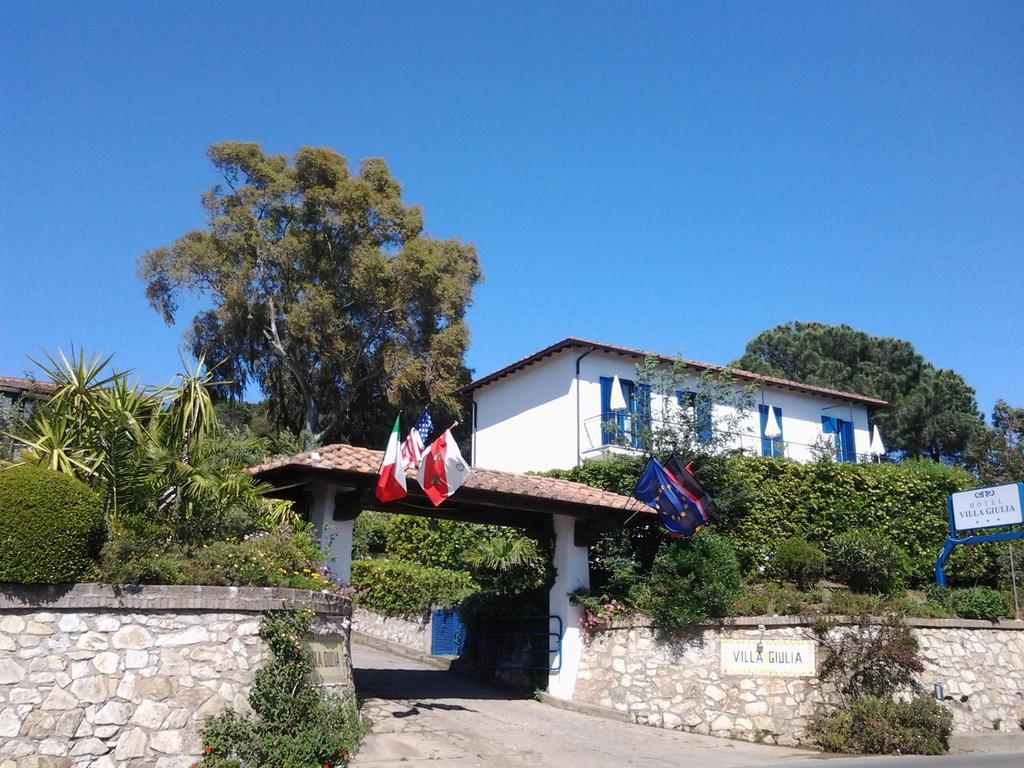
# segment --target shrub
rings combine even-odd
[[[312,625],[313,614],[309,611],[277,611],[266,615],[260,629],[260,635],[272,651],[272,659],[257,672],[248,699],[254,714],[246,716],[229,709],[209,719],[203,729],[204,755],[200,765],[214,768],[229,765],[274,766],[278,768],[309,768],[347,765],[351,754],[361,735],[358,711],[352,698],[323,693],[308,681],[313,665],[301,641]]]
[[[352,566],[352,586],[357,589],[355,598],[358,603],[386,615],[413,615],[426,613],[432,605],[451,607],[479,589],[469,574],[461,571],[454,571],[401,561],[384,559],[353,561]]]
[[[16,466],[0,471],[0,582],[41,583],[71,582],[87,577],[90,573],[103,541],[104,528],[101,502],[98,496],[78,480],[58,472],[31,466]]]
[[[987,587],[972,587],[953,591],[953,607],[958,616],[970,619],[982,619],[994,621],[1009,615],[1009,606],[1005,594],[995,589]]]
[[[740,592],[741,584],[739,565],[731,546],[725,538],[711,530],[704,529],[689,541],[679,539],[665,542],[655,558],[650,578],[651,608],[655,620],[664,628],[675,629],[714,617],[723,617]]]
[[[825,574],[825,556],[821,548],[799,537],[792,537],[781,542],[777,549],[773,563],[777,572],[782,578],[795,581],[801,590],[807,590]]]
[[[815,727],[817,742],[827,752],[878,754],[916,754],[932,755],[946,753],[952,726],[952,714],[931,697],[919,696],[908,702],[899,702],[871,696],[853,700],[847,709],[840,710],[818,721]]]
[[[775,615],[798,615],[805,612],[810,601],[810,595],[774,583],[747,585],[730,607],[730,614],[740,616]]]
[[[101,580],[113,583],[144,584],[190,584],[240,586],[271,586],[318,590],[330,585],[329,574],[323,572],[318,564],[324,554],[307,528],[292,532],[279,531],[255,533],[244,539],[228,539],[193,548],[169,546],[160,526],[147,523],[143,518],[130,519],[131,525],[104,546],[98,572]]]
[[[816,622],[814,628],[820,644],[826,652],[820,665],[818,675],[820,680],[833,684],[844,699],[853,699],[869,696],[884,698],[913,683],[916,675],[925,669],[918,655],[919,646],[916,637],[900,614],[892,614],[881,620],[862,615],[853,627],[836,627],[828,621]]]
[[[769,614],[769,602],[766,595],[754,585],[745,585],[729,609],[731,614],[737,616],[760,616]]]
[[[929,591],[930,600],[940,604],[954,615],[964,618],[995,621],[1009,614],[1009,601],[1004,593],[988,587],[973,587],[961,589],[948,589],[934,585]]]
[[[356,518],[353,528],[352,555],[354,559],[363,559],[375,555],[381,555],[385,552],[387,541],[387,514],[372,510],[365,510]]]
[[[834,577],[845,583],[857,592],[889,593],[903,586],[910,567],[906,554],[893,540],[883,534],[867,529],[853,529],[837,536],[832,544],[829,559],[830,569]]]

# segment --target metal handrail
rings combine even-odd
[[[656,416],[636,413],[625,413],[631,427],[633,420],[644,420],[642,426],[636,430],[615,428],[616,437],[621,439],[615,442],[604,442],[603,437],[605,424],[616,419],[621,414],[609,412],[584,419],[582,424],[590,446],[584,449],[584,453],[611,447],[619,448],[628,452],[641,450],[633,444],[641,434],[640,429],[650,430],[660,423],[663,426],[666,422]],[[739,447],[730,449],[744,453],[750,452],[760,456],[762,437],[757,433],[732,430],[721,430],[711,426],[713,436],[738,439]],[[898,462],[898,459],[885,455],[878,455],[859,452],[849,452],[845,454],[855,457],[855,463],[887,463]],[[782,444],[781,457],[789,458],[791,447],[811,451],[818,450],[823,446],[776,438],[773,442]],[[746,439],[754,444],[748,446],[742,445]],[[834,459],[841,461],[837,450]]]

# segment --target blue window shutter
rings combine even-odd
[[[837,427],[837,420],[833,417],[823,416],[821,417],[822,425],[822,430],[823,434],[830,434],[834,435],[833,439],[834,443],[835,457],[837,459],[839,458],[840,438]]]
[[[851,421],[839,420],[841,427],[842,449],[842,461],[852,463],[856,463],[856,454],[854,424]]]
[[[600,416],[601,436],[601,445],[608,445],[612,443],[613,437],[611,433],[606,427],[606,423],[611,417],[611,394],[612,378],[600,376],[601,402],[601,412]]]
[[[643,448],[641,430],[649,429],[651,425],[651,389],[649,384],[637,384],[634,389],[633,397],[630,402],[631,410],[635,415],[632,427],[632,445],[636,448]]]
[[[701,443],[706,444],[711,442],[713,435],[713,405],[707,397],[698,397],[695,392],[693,396],[695,404],[695,417],[697,432],[697,440]]]
[[[780,433],[778,437],[773,439],[766,437],[766,432],[769,409],[771,406],[763,404],[759,405],[760,425],[761,447],[762,456],[782,457],[785,455],[784,436],[784,430],[782,416],[782,409],[776,405],[774,408]]]

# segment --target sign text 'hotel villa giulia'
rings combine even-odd
[[[962,531],[1001,526],[1020,525],[1024,520],[1022,513],[1022,496],[1024,496],[1024,483],[1012,483],[1003,485],[980,488],[954,493],[950,497],[950,503],[955,529]]]
[[[723,675],[755,677],[767,676],[790,677],[814,676],[816,672],[815,655],[816,643],[812,640],[782,638],[778,639],[761,639],[753,638],[722,638],[720,642],[720,670]]]

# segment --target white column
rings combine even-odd
[[[575,517],[555,514],[553,518],[555,537],[554,566],[556,570],[556,580],[550,592],[549,603],[550,615],[561,617],[561,656],[554,656],[553,668],[559,671],[549,673],[548,693],[557,698],[568,701],[572,700],[583,647],[583,640],[580,624],[582,609],[570,604],[569,593],[580,587],[589,587],[588,548],[574,545]],[[559,623],[552,618],[550,631],[558,632]]]
[[[318,483],[313,488],[312,502],[310,508],[310,517],[320,544],[328,553],[326,564],[337,581],[343,584],[349,584],[351,580],[352,540],[354,519],[334,520],[336,486],[324,483]]]

